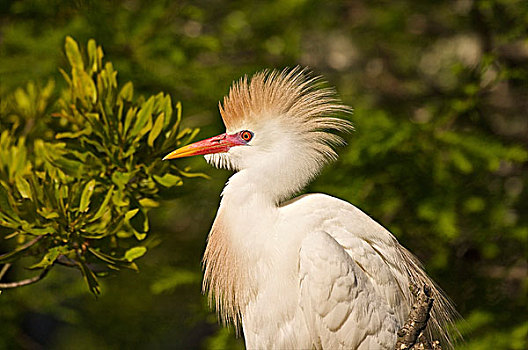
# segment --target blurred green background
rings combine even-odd
[[[319,1],[287,0],[263,2],[244,1],[82,0],[71,1],[3,0],[0,4],[0,96],[5,96],[31,80],[43,84],[50,79],[65,87],[57,68],[67,66],[62,45],[69,34],[83,46],[92,37],[104,48],[106,60],[113,61],[121,85],[130,80],[141,93],[154,94],[162,90],[183,103],[183,125],[201,128],[200,139],[223,131],[217,105],[233,80],[261,69],[303,65],[324,76],[355,111],[352,119],[357,129],[336,164],[329,166],[307,191],[321,191],[348,200],[390,229],[400,241],[421,259],[429,272],[448,294],[465,320],[459,323],[466,340],[457,349],[526,349],[528,345],[528,171],[528,2],[523,0],[457,1]],[[214,217],[222,186],[230,173],[209,168],[201,158],[181,160],[182,165],[210,174],[212,180],[190,179],[179,189],[180,197],[151,212],[151,235],[160,243],[139,261],[140,273],[126,271],[102,281],[103,295],[97,300],[87,292],[76,271],[57,267],[40,283],[0,294],[0,348],[47,349],[106,349],[239,348],[244,345],[231,331],[221,328],[200,291],[200,261],[209,227]]]

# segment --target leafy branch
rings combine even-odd
[[[52,103],[55,85],[50,82],[43,89],[30,82],[25,89],[18,89],[1,104],[0,114],[4,131],[0,132],[0,235],[6,240],[1,249],[7,251],[0,255],[0,264],[21,264],[21,259],[28,256],[39,258],[37,262],[26,268],[42,271],[36,277],[24,281],[1,283],[0,288],[16,287],[39,281],[56,264],[78,268],[94,295],[100,293],[98,278],[101,264],[106,269],[118,270],[122,268],[137,270],[136,260],[146,253],[147,247],[145,243],[150,227],[148,217],[149,210],[158,206],[160,196],[169,197],[174,193],[166,190],[174,186],[181,186],[185,177],[198,176],[178,168],[172,163],[161,161],[162,155],[178,145],[191,141],[199,130],[180,127],[182,108],[179,102],[174,105],[169,95],[162,93],[146,98],[134,95],[133,83],[129,82],[119,89],[116,72],[110,62],[103,63],[103,50],[92,40],[88,41],[84,57],[75,40],[67,36],[65,43],[65,53],[70,66],[69,71],[60,70],[68,86],[61,94],[56,102]]]

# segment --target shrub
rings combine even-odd
[[[202,175],[187,172],[168,162],[162,162],[162,156],[176,146],[190,141],[199,129],[180,129],[182,107],[179,102],[174,106],[170,96],[162,93],[146,98],[134,95],[133,83],[128,82],[119,90],[116,71],[111,62],[103,63],[103,49],[92,40],[88,41],[85,55],[81,54],[78,43],[68,36],[65,42],[65,53],[71,68],[69,72],[61,71],[68,88],[60,92],[60,97],[54,102],[55,86],[52,80],[42,87],[30,82],[25,89],[20,88],[2,102],[0,112],[0,235],[8,240],[9,251],[0,256],[0,263],[5,264],[1,276],[13,264],[22,264],[21,258],[28,256],[40,259],[27,268],[40,271],[39,275],[23,281],[0,284],[0,288],[15,287],[39,281],[54,265],[59,264],[79,269],[93,294],[101,293],[97,277],[122,268],[138,270],[134,260],[146,254],[147,248],[144,243],[149,231],[148,210],[157,206],[161,192],[174,196],[168,189],[174,186],[182,186],[182,178]]]

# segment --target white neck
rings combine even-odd
[[[252,270],[256,266],[255,262],[266,256],[267,239],[270,232],[266,229],[273,225],[278,216],[277,203],[277,194],[263,190],[265,184],[254,180],[267,178],[262,176],[254,177],[251,171],[243,170],[231,176],[222,193],[222,200],[214,223],[208,238],[208,242],[204,256],[204,289],[214,301],[221,318],[225,320],[233,320],[236,329],[241,321],[241,312],[256,295],[257,283],[254,278],[259,274]]]
[[[270,190],[275,189],[270,182],[274,179],[262,174],[254,174],[254,172],[249,170],[243,170],[233,175],[227,183],[222,193],[222,199],[219,210],[219,215],[221,214],[226,223],[227,233],[230,237],[231,242],[234,244],[233,248],[237,247],[244,251],[244,248],[239,245],[251,244],[256,244],[255,240],[264,239],[265,231],[259,223],[265,222],[272,223],[276,218],[277,208],[281,194]]]
[[[229,201],[235,200],[232,206],[243,206],[247,207],[251,205],[264,206],[277,206],[284,201],[289,199],[304,188],[313,178],[318,172],[322,165],[315,157],[305,157],[301,159],[290,158],[283,154],[277,156],[272,158],[264,158],[257,164],[253,163],[253,166],[243,169],[231,176],[223,191],[222,195],[225,200],[229,198]]]

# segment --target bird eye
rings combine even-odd
[[[242,138],[244,141],[249,142],[253,137],[253,133],[247,130],[240,132],[241,139]]]

